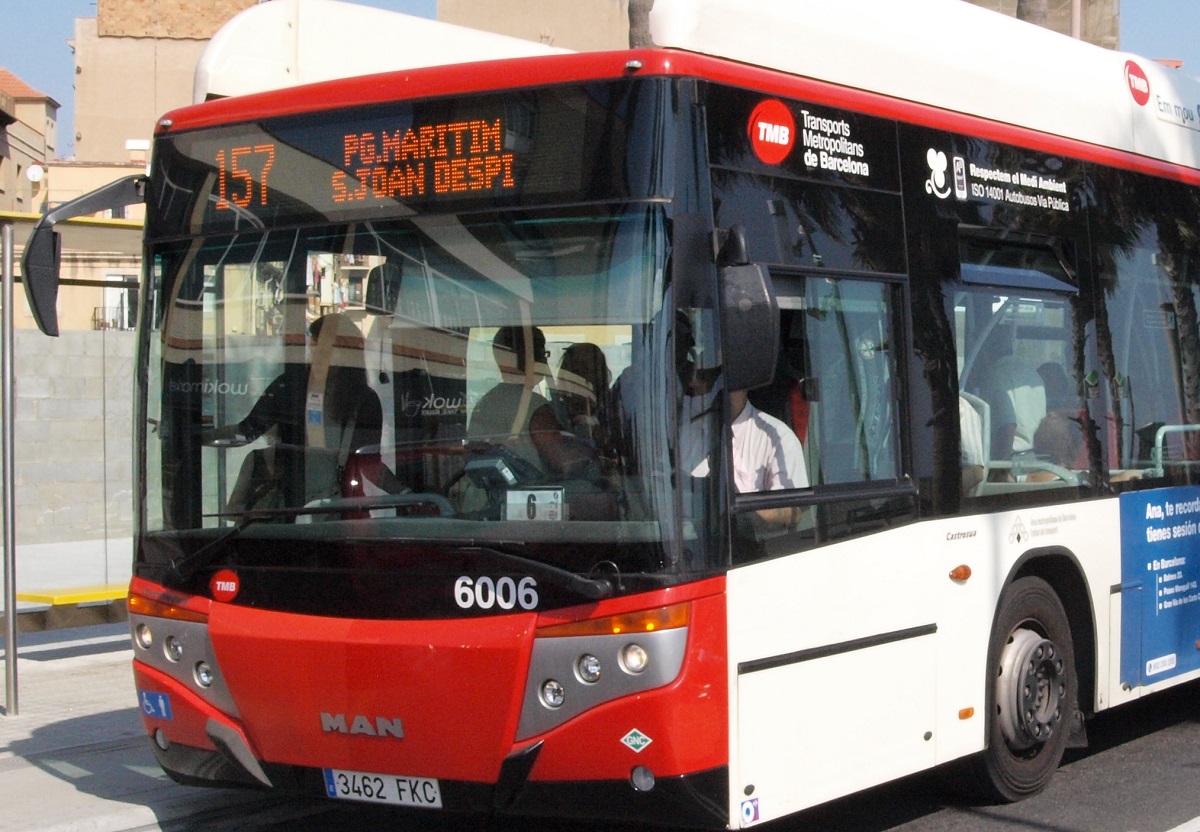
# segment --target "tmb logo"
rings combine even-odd
[[[775,99],[767,99],[758,104],[752,112],[747,125],[748,133],[754,153],[765,164],[777,164],[785,159],[791,151],[795,143],[796,130],[794,119],[789,110],[783,103]]]
[[[233,601],[240,591],[240,579],[234,571],[227,569],[221,569],[213,575],[210,581],[210,590],[214,600],[227,603]]]
[[[1150,96],[1150,86],[1149,79],[1138,64],[1131,60],[1125,63],[1124,72],[1130,93],[1137,104],[1142,107],[1148,103]]]

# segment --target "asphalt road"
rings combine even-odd
[[[956,792],[957,773],[952,769],[924,773],[807,811],[762,827],[773,832],[1063,832],[1200,832],[1200,684],[1193,683],[1098,717],[1089,724],[1089,749],[1070,752],[1046,793],[1017,804],[998,806],[974,806]],[[555,832],[568,828],[582,832],[645,832],[645,827],[634,825],[617,827],[557,822],[451,818],[427,813],[397,814],[367,806],[313,804],[308,815],[253,827],[258,832],[356,832],[385,829],[400,832]]]

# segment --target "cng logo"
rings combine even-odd
[[[620,741],[636,753],[640,753],[654,741],[651,738],[635,728],[625,735]]]

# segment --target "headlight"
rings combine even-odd
[[[579,679],[585,683],[592,684],[600,680],[601,674],[601,664],[599,659],[595,656],[591,654],[584,654],[576,661],[576,672]]]
[[[209,664],[203,660],[195,664],[194,673],[195,682],[202,687],[207,688],[211,686],[214,680],[214,674]]]
[[[177,662],[181,660],[184,651],[183,644],[174,636],[172,635],[167,637],[164,643],[164,653],[167,659],[173,662]]]
[[[629,673],[634,675],[642,673],[648,666],[649,662],[649,656],[646,650],[637,644],[632,643],[625,646],[622,650],[620,655],[622,668]]]
[[[562,684],[552,678],[542,683],[540,694],[543,704],[552,709],[556,709],[562,706],[565,700],[565,690]]]

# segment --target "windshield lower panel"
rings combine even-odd
[[[562,212],[446,216],[208,237],[160,246],[153,251],[156,292],[149,344],[139,574],[194,590],[221,566],[289,577],[257,580],[242,600],[278,608],[328,609],[330,575],[378,574],[375,590],[362,593],[350,579],[338,583],[360,608],[415,615],[462,612],[463,603],[424,604],[413,572],[516,575],[481,595],[497,610],[516,603],[522,573],[562,602],[661,585],[694,558],[671,491],[671,384],[662,311],[665,218],[659,205],[637,205]],[[414,588],[410,602],[381,604],[395,582]],[[607,591],[569,580],[567,575],[602,576]],[[299,571],[315,576],[305,591]]]

